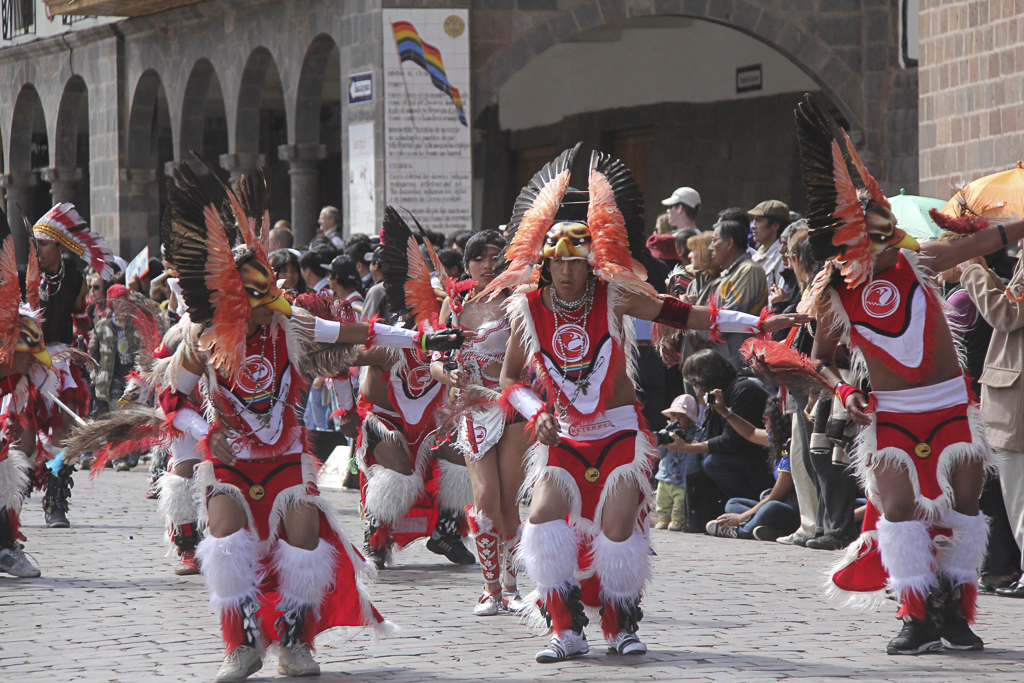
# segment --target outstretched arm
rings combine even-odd
[[[1024,219],[1018,218],[991,219],[988,227],[951,242],[933,241],[921,246],[920,253],[928,260],[923,264],[936,273],[946,270],[975,257],[988,255],[1010,244],[1015,243],[1024,238]]]
[[[802,314],[790,314],[771,316],[762,322],[757,316],[735,311],[718,311],[714,316],[709,308],[701,306],[691,306],[673,297],[655,297],[629,292],[619,313],[641,319],[664,323],[671,326],[695,330],[710,330],[717,324],[720,332],[772,332],[809,321],[810,317]]]

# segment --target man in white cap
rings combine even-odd
[[[688,228],[699,229],[696,224],[696,219],[700,211],[701,201],[699,193],[691,187],[681,187],[676,189],[670,197],[662,201],[663,206],[668,207],[669,221],[676,230]]]

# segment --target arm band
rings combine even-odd
[[[420,333],[416,330],[407,329],[379,323],[372,324],[370,336],[367,341],[367,346],[380,346],[398,348],[414,348],[420,340]]]
[[[533,390],[523,386],[519,386],[512,390],[508,395],[508,404],[517,410],[528,421],[533,419],[543,408],[544,404]]]
[[[996,227],[997,227],[1000,235],[1003,247],[1006,247],[1008,244],[1008,240],[1005,228],[1003,224],[999,223]]]
[[[190,436],[198,442],[203,440],[212,429],[211,425],[197,412],[194,409],[185,407],[177,412],[172,423],[174,428]]]
[[[844,382],[840,382],[835,388],[835,394],[840,400],[844,409],[845,409],[845,404],[850,395],[854,393],[864,394],[860,390],[855,387]]]
[[[314,324],[313,341],[317,343],[333,343],[337,342],[341,327],[341,322],[327,320],[317,317]]]
[[[663,305],[654,321],[660,323],[681,329],[686,329],[688,318],[692,307],[691,304],[684,302],[674,297],[665,297],[663,300]]]
[[[760,332],[760,317],[738,311],[728,310],[717,310],[712,322],[712,328],[721,333],[737,333],[754,334]]]

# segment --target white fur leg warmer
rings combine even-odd
[[[576,531],[562,519],[539,524],[525,523],[519,548],[525,569],[541,594],[545,594],[552,590],[565,590],[572,584],[578,564],[579,538]]]
[[[649,543],[646,535],[634,533],[623,542],[610,541],[603,532],[594,537],[591,547],[593,569],[600,582],[600,599],[621,604],[626,603],[632,604],[641,594],[650,576],[650,565],[648,551]]]
[[[170,472],[165,472],[158,481],[159,496],[158,511],[164,518],[168,526],[179,526],[190,523],[195,523],[198,518],[198,510],[195,500],[192,485],[194,479],[187,479]]]
[[[438,485],[437,502],[440,509],[461,513],[467,505],[473,505],[473,496],[472,485],[467,467],[458,465],[442,459],[438,459],[440,474]]]
[[[373,465],[370,469],[370,476],[367,481],[365,501],[366,513],[379,522],[393,524],[401,519],[409,512],[424,489],[423,478],[418,474],[404,475],[379,465]]]
[[[23,499],[23,494],[28,485],[30,464],[22,451],[10,449],[6,458],[0,462],[0,510],[12,510],[16,513],[20,513]]]
[[[930,590],[936,583],[933,552],[934,544],[929,533],[929,525],[926,521],[916,520],[892,523],[883,517],[877,523],[878,541],[882,562],[889,575],[889,586],[898,595],[902,597],[909,591],[921,596],[927,596]]]
[[[982,514],[967,516],[950,509],[945,512],[942,524],[953,530],[952,538],[937,537],[936,542],[937,551],[936,560],[939,572],[949,578],[954,585],[967,584],[975,584],[979,577],[979,571],[986,552],[989,533],[988,518]]]
[[[210,604],[218,613],[227,610],[237,608],[244,602],[257,597],[260,580],[258,553],[259,541],[254,534],[244,528],[228,536],[222,537],[207,536],[197,545],[196,555],[200,563],[201,570],[211,594]]]
[[[278,583],[281,599],[279,604],[282,612],[302,608],[312,608],[319,617],[319,607],[325,595],[334,585],[337,574],[338,551],[334,546],[321,538],[315,550],[306,550],[289,545],[279,538],[271,554],[271,564],[278,577]]]

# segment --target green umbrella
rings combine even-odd
[[[936,239],[943,231],[930,218],[928,211],[933,208],[939,210],[945,205],[945,201],[921,196],[907,195],[902,188],[900,194],[889,198],[892,211],[896,218],[899,227],[916,239]]]

